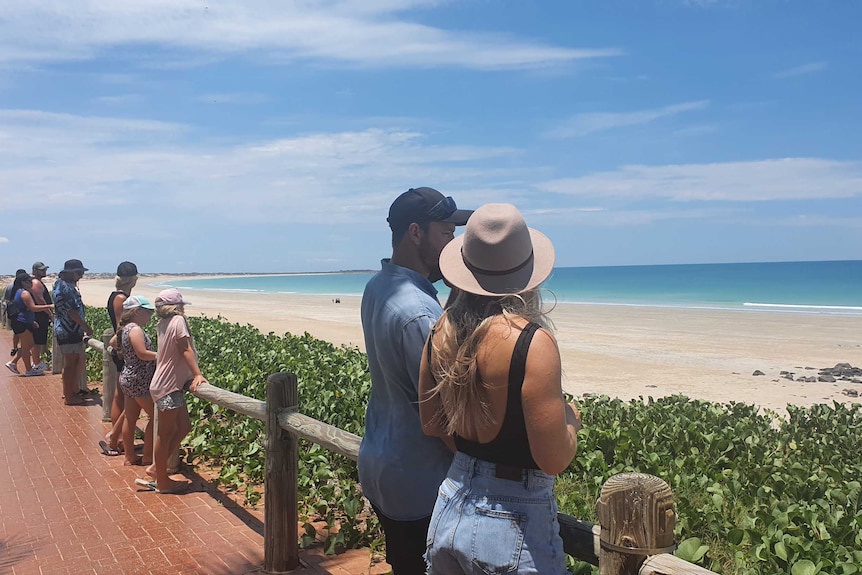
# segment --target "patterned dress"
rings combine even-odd
[[[119,377],[119,383],[123,393],[128,397],[135,398],[149,395],[151,382],[156,368],[156,361],[144,361],[138,357],[131,343],[129,336],[131,329],[139,326],[133,322],[123,327],[120,333],[120,345],[124,358],[124,367]],[[150,339],[144,331],[145,346],[148,351],[155,351]]]

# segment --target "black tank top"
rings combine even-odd
[[[454,435],[454,442],[459,451],[482,460],[509,466],[533,469],[540,469],[531,454],[523,412],[521,392],[524,379],[527,354],[534,334],[541,327],[531,321],[522,331],[513,350],[509,371],[506,409],[503,422],[497,436],[489,443],[480,443]],[[429,357],[431,347],[429,344]]]
[[[114,301],[117,296],[122,294],[128,297],[128,294],[122,291],[115,291],[110,294],[107,304],[107,309],[112,326],[116,334],[118,322],[115,314],[114,305]]]

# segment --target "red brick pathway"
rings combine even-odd
[[[134,478],[144,476],[142,467],[123,467],[123,457],[105,457],[96,446],[108,431],[101,419],[102,409],[98,395],[82,407],[67,407],[62,404],[60,376],[19,377],[0,366],[0,575],[142,574],[163,575],[192,574],[223,575],[259,573],[263,563],[262,513],[244,510],[192,471],[184,473],[194,484],[190,491],[182,495],[163,495],[141,490],[133,484]],[[303,567],[295,573],[309,574],[358,575],[369,573],[369,553],[363,549],[334,557],[325,557],[317,550],[302,553]],[[11,331],[0,331],[0,361],[7,362],[11,345]],[[373,573],[386,572],[385,565],[374,565]]]

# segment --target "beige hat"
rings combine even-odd
[[[440,257],[440,268],[444,277],[450,284],[470,293],[482,295],[496,295],[519,294],[537,287],[551,274],[555,260],[555,253],[552,243],[544,234],[528,227],[521,213],[512,204],[486,204],[475,211],[468,221],[464,234],[451,241],[443,250]]]

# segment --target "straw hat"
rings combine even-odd
[[[451,285],[473,294],[494,296],[523,293],[539,286],[551,273],[556,258],[552,243],[544,234],[528,227],[521,213],[512,204],[486,204],[475,211],[468,221],[464,234],[451,241],[443,250],[440,257],[440,268],[445,278]]]

